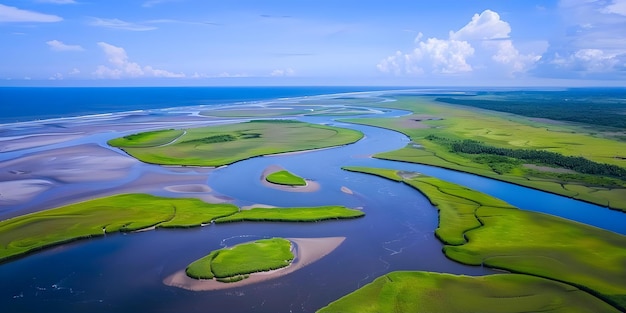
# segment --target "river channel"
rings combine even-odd
[[[343,205],[364,210],[366,216],[361,219],[312,223],[231,223],[181,230],[156,230],[137,233],[108,235],[103,238],[84,240],[52,248],[0,265],[0,307],[6,312],[312,312],[388,272],[399,270],[417,270],[479,275],[495,273],[489,269],[460,265],[445,258],[441,252],[442,245],[432,234],[437,225],[437,210],[418,192],[406,185],[367,175],[342,171],[341,166],[359,165],[415,171],[461,184],[498,197],[523,209],[549,213],[625,234],[626,214],[567,198],[469,174],[427,166],[373,159],[372,154],[401,148],[410,141],[406,136],[389,130],[338,122],[332,117],[298,117],[304,121],[357,129],[366,136],[355,144],[316,151],[253,158],[213,170],[170,168],[136,162],[119,151],[106,145],[106,140],[141,130],[158,128],[158,118],[168,114],[180,117],[170,123],[178,127],[217,124],[221,121],[206,121],[196,116],[186,121],[185,111],[173,110],[145,115],[129,114],[93,121],[103,129],[64,142],[13,151],[0,158],[0,164],[22,157],[34,157],[49,150],[91,144],[133,161],[125,175],[87,184],[66,182],[45,191],[28,202],[0,208],[5,217],[32,211],[47,204],[68,202],[67,197],[56,196],[70,189],[78,198],[93,194],[93,189],[104,190],[103,194],[120,192],[147,173],[200,178],[210,188],[213,197],[242,206],[256,204],[287,206]],[[288,275],[256,284],[224,290],[196,292],[163,285],[163,279],[214,249],[256,239],[271,237],[303,238],[330,237],[346,237],[345,241],[333,252],[320,260]],[[290,192],[267,187],[260,180],[264,169],[275,164],[319,184],[319,190],[312,192]],[[156,187],[151,193],[166,196],[186,196]],[[379,116],[399,116],[407,112],[387,110]],[[14,127],[14,135],[24,135],[26,127]],[[134,127],[107,127],[126,123]],[[50,129],[40,125],[42,132]]]

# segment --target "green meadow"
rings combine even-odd
[[[0,221],[0,262],[52,246],[85,238],[103,236],[108,233],[137,231],[151,227],[172,228],[187,228],[213,222],[219,223],[245,221],[309,222],[336,219],[354,218],[364,216],[363,212],[339,206],[328,206],[304,208],[277,208],[242,210],[231,204],[210,204],[197,199],[164,198],[145,194],[123,194],[81,202],[53,209],[38,212]]]
[[[218,281],[229,282],[238,281],[247,278],[248,274],[259,272],[273,270],[288,266],[294,258],[291,248],[291,241],[280,238],[272,238],[259,240],[253,242],[240,244],[232,247],[213,251],[206,256],[193,262],[187,267],[186,272],[189,277],[200,279],[211,279],[215,277]]]
[[[234,124],[179,130],[167,130],[136,134],[110,140],[108,144],[122,149],[129,154],[143,162],[164,165],[210,166],[219,166],[258,156],[297,151],[345,145],[355,142],[362,138],[362,133],[353,130],[288,120],[260,120]]]
[[[568,220],[545,214],[520,210],[500,200],[465,187],[431,177],[415,174],[410,175],[392,170],[371,169],[359,167],[348,167],[347,170],[371,174],[396,180],[399,175],[403,182],[415,188],[425,195],[439,210],[439,225],[435,234],[444,244],[443,252],[449,258],[458,262],[470,265],[481,265],[550,279],[575,286],[596,296],[622,310],[626,309],[626,273],[623,268],[626,263],[626,237],[604,230]]]
[[[533,276],[516,274],[500,274],[476,277],[426,272],[393,272],[378,278],[371,283],[317,311],[319,313],[348,312],[370,313],[387,312],[429,312],[434,313],[465,312],[502,313],[544,312],[580,313],[611,312],[620,312],[608,304],[573,286]]]
[[[427,98],[405,97],[396,102],[383,103],[379,105],[412,111],[413,114],[399,118],[385,119],[376,118],[352,119],[347,121],[401,131],[412,139],[412,143],[399,150],[377,154],[377,158],[431,165],[475,174],[549,192],[616,209],[626,211],[626,180],[623,175],[626,164],[626,142],[617,140],[599,130],[593,132],[586,128],[561,122],[557,124],[544,122],[510,114],[437,103]],[[490,153],[507,149],[515,156],[530,151],[552,152],[564,159],[583,158],[592,162],[584,167],[564,168],[561,160],[555,157],[522,159]],[[481,150],[469,154],[467,149],[453,149],[454,144],[466,143],[468,139],[481,145]],[[614,172],[623,171],[613,176],[606,175],[602,172],[584,171],[585,168],[606,167],[610,169]]]
[[[296,175],[290,172],[285,170],[281,170],[270,174],[266,177],[266,180],[271,183],[282,185],[293,186],[306,186],[306,182],[303,178]]]

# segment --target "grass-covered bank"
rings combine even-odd
[[[351,219],[361,217],[365,215],[362,211],[341,206],[323,206],[319,207],[282,208],[255,208],[248,210],[242,210],[232,215],[216,218],[215,223],[223,223],[247,221],[288,222],[316,222],[325,220],[340,219]]]
[[[347,312],[364,313],[393,312],[440,312],[451,313],[462,312],[505,313],[540,312],[577,312],[581,313],[618,312],[615,308],[583,291],[569,285],[533,276],[516,274],[500,274],[476,277],[426,272],[393,272],[378,278],[371,283],[319,310],[319,313]]]
[[[110,140],[108,144],[122,149],[132,156],[146,163],[169,165],[206,166],[218,166],[225,165],[253,157],[287,152],[302,151],[344,145],[356,142],[364,135],[357,131],[347,129],[288,120],[259,120],[234,124],[187,129],[183,131],[179,130],[168,130],[140,133]]]
[[[281,185],[292,186],[306,186],[307,182],[303,178],[285,170],[281,170],[270,174],[265,178],[268,182]]]
[[[405,173],[392,170],[350,167],[345,170],[372,174],[403,182],[415,188],[425,195],[439,210],[439,226],[436,232],[437,237],[445,244],[443,251],[446,256],[453,260],[470,265],[482,265],[546,278],[570,284],[595,295],[622,310],[626,310],[626,271],[623,266],[626,262],[626,237],[611,232],[568,220],[544,214],[520,210],[500,200],[468,188],[434,178],[413,173]]]
[[[190,227],[209,222],[216,218],[233,214],[239,210],[236,206],[227,204],[209,204],[197,199],[175,199],[159,197],[145,194],[124,194],[82,202],[44,211],[29,214],[6,220],[0,222],[0,261],[1,261],[47,247],[83,238],[102,236],[108,233],[134,231],[154,226],[163,227]]]
[[[626,142],[617,140],[601,131],[563,123],[555,124],[501,113],[436,103],[425,97],[404,97],[395,102],[381,103],[382,106],[413,111],[412,115],[390,119],[352,119],[347,121],[395,130],[406,134],[413,142],[399,150],[377,154],[377,158],[431,165],[475,174],[569,197],[619,210],[626,211],[626,181],[623,177],[623,171],[626,167]],[[545,152],[547,156],[521,158],[519,154],[531,151]],[[572,161],[583,159],[590,161],[567,166]],[[605,175],[605,169],[618,175]],[[462,143],[473,143],[473,145],[459,145]]]
[[[227,222],[254,221],[296,222],[312,222],[335,219],[354,218],[364,216],[362,211],[339,206],[331,206],[300,208],[277,208],[242,210],[231,204],[210,204],[197,199],[166,198],[143,194],[125,194],[91,200],[17,217],[0,222],[0,262],[24,255],[48,247],[85,238],[102,236],[108,233],[133,231],[153,227],[193,227],[212,222],[220,223]]]
[[[267,239],[259,240],[213,251],[206,256],[193,262],[186,268],[186,272],[189,277],[200,279],[210,279],[215,278],[219,281],[226,282],[232,282],[245,279],[249,274],[278,269],[288,266],[294,258],[291,248],[291,243],[289,240],[280,238]]]

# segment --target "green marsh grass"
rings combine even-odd
[[[181,136],[181,130],[169,130],[157,132],[160,138],[170,138],[169,142],[163,144],[164,139],[156,140],[143,133],[128,136],[111,140],[108,144],[122,149],[129,154],[142,161],[148,163],[167,165],[210,166],[222,166],[253,157],[288,152],[300,151],[344,145],[356,142],[362,138],[363,134],[357,131],[347,129],[288,120],[259,120],[234,124],[187,129]]]
[[[242,210],[234,214],[216,219],[214,223],[222,223],[248,221],[288,222],[313,222],[336,219],[349,219],[361,217],[365,215],[362,211],[348,208],[343,206],[322,206],[320,207],[282,208],[255,208],[248,210]]]
[[[145,194],[122,194],[78,203],[8,219],[0,222],[0,261],[5,260],[47,247],[83,238],[102,236],[107,233],[135,231],[153,226],[174,227],[191,227],[210,222],[216,218],[229,215],[239,211],[235,205],[210,204],[197,199],[178,199],[158,197]]]
[[[294,258],[291,248],[291,241],[281,238],[272,238],[259,240],[253,242],[240,244],[232,247],[213,251],[208,255],[190,264],[186,270],[187,275],[193,278],[200,279],[210,279],[214,277],[223,282],[232,282],[241,280],[246,278],[248,274],[278,269],[288,266]]]
[[[500,274],[476,277],[426,272],[393,272],[378,278],[371,283],[317,311],[319,313],[347,312],[364,313],[393,312],[443,312],[447,313],[462,312],[505,313],[540,312],[560,312],[564,313],[575,312],[581,313],[610,312],[620,312],[614,308],[589,294],[569,285],[533,276],[516,274]]]
[[[198,199],[184,198],[166,198],[143,194],[123,194],[73,204],[53,209],[16,217],[0,222],[0,262],[21,256],[48,247],[85,238],[102,236],[107,233],[135,231],[152,227],[167,228],[183,228],[194,227],[213,222],[219,223],[245,221],[308,222],[314,222],[326,220],[355,218],[363,216],[363,212],[341,206],[329,206],[302,208],[278,208],[243,210],[231,204],[209,204]]]
[[[285,170],[281,170],[270,174],[266,177],[266,180],[271,183],[282,185],[293,186],[306,186],[306,182],[303,178]]]
[[[595,162],[616,165],[626,169],[626,160],[621,158],[626,150],[626,142],[613,139],[608,135],[599,136],[601,129],[593,133],[588,129],[566,123],[556,124],[547,124],[523,117],[491,111],[437,103],[426,97],[399,97],[397,102],[381,103],[375,104],[378,106],[409,110],[415,114],[393,119],[376,118],[350,119],[345,121],[396,130],[409,136],[414,142],[399,150],[377,154],[375,158],[425,164],[471,173],[528,187],[566,196],[618,210],[626,211],[626,181],[615,179],[608,180],[602,176],[541,172],[523,167],[525,163],[532,162],[513,160],[509,162],[485,162],[485,158],[479,156],[452,152],[446,145],[425,139],[434,136],[462,141],[467,139],[476,140],[493,147],[519,150],[523,149],[540,150],[558,153],[565,156],[582,157]],[[563,185],[576,185],[581,187],[575,192]],[[594,192],[595,188],[603,188],[602,192]],[[418,143],[421,147],[416,147],[414,143]]]
[[[415,175],[403,181],[424,194],[439,211],[439,225],[435,234],[445,245],[443,251],[447,257],[458,262],[470,265],[482,265],[514,272],[542,277],[570,284],[597,296],[622,310],[626,310],[626,271],[623,266],[626,262],[626,237],[615,233],[572,221],[545,214],[520,210],[500,200],[468,188],[427,176]],[[378,175],[382,169],[348,168],[349,170]]]

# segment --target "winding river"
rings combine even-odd
[[[389,130],[338,122],[329,117],[299,117],[304,121],[357,129],[365,134],[365,138],[355,144],[316,151],[253,158],[211,171],[191,168],[171,168],[140,163],[107,146],[106,140],[137,131],[157,128],[159,119],[169,114],[180,118],[171,120],[171,125],[179,127],[197,126],[220,122],[194,117],[191,121],[184,118],[189,112],[171,110],[158,113],[118,115],[97,121],[107,130],[94,131],[74,139],[41,147],[21,149],[2,155],[0,163],[60,148],[91,144],[132,162],[125,175],[87,184],[66,182],[41,193],[26,204],[1,207],[5,217],[34,210],[38,207],[67,202],[69,198],[56,196],[70,189],[75,197],[87,197],[97,190],[102,194],[133,190],[133,182],[151,173],[186,182],[201,180],[212,189],[210,196],[240,205],[308,206],[336,204],[364,209],[366,218],[308,224],[288,223],[243,223],[223,224],[183,230],[159,230],[127,234],[119,234],[67,244],[0,265],[0,307],[7,312],[37,311],[70,312],[311,312],[390,271],[401,270],[420,270],[472,275],[490,274],[492,270],[461,265],[446,259],[441,252],[442,245],[432,234],[437,225],[437,211],[422,195],[406,185],[367,175],[342,171],[341,166],[356,165],[416,171],[464,185],[498,197],[523,209],[549,213],[617,232],[626,235],[626,214],[567,198],[473,175],[428,166],[372,159],[371,154],[401,148],[410,141],[406,136]],[[253,285],[217,291],[195,292],[163,285],[163,279],[212,250],[242,242],[268,237],[346,237],[344,243],[328,256],[289,275]],[[274,164],[320,184],[320,190],[311,193],[289,192],[269,188],[261,183],[262,171]],[[165,196],[199,196],[193,192],[180,194],[156,185],[149,192]],[[387,110],[379,116],[399,116],[407,112]],[[24,135],[27,128],[13,128],[15,135]],[[134,125],[128,129],[110,125]]]

